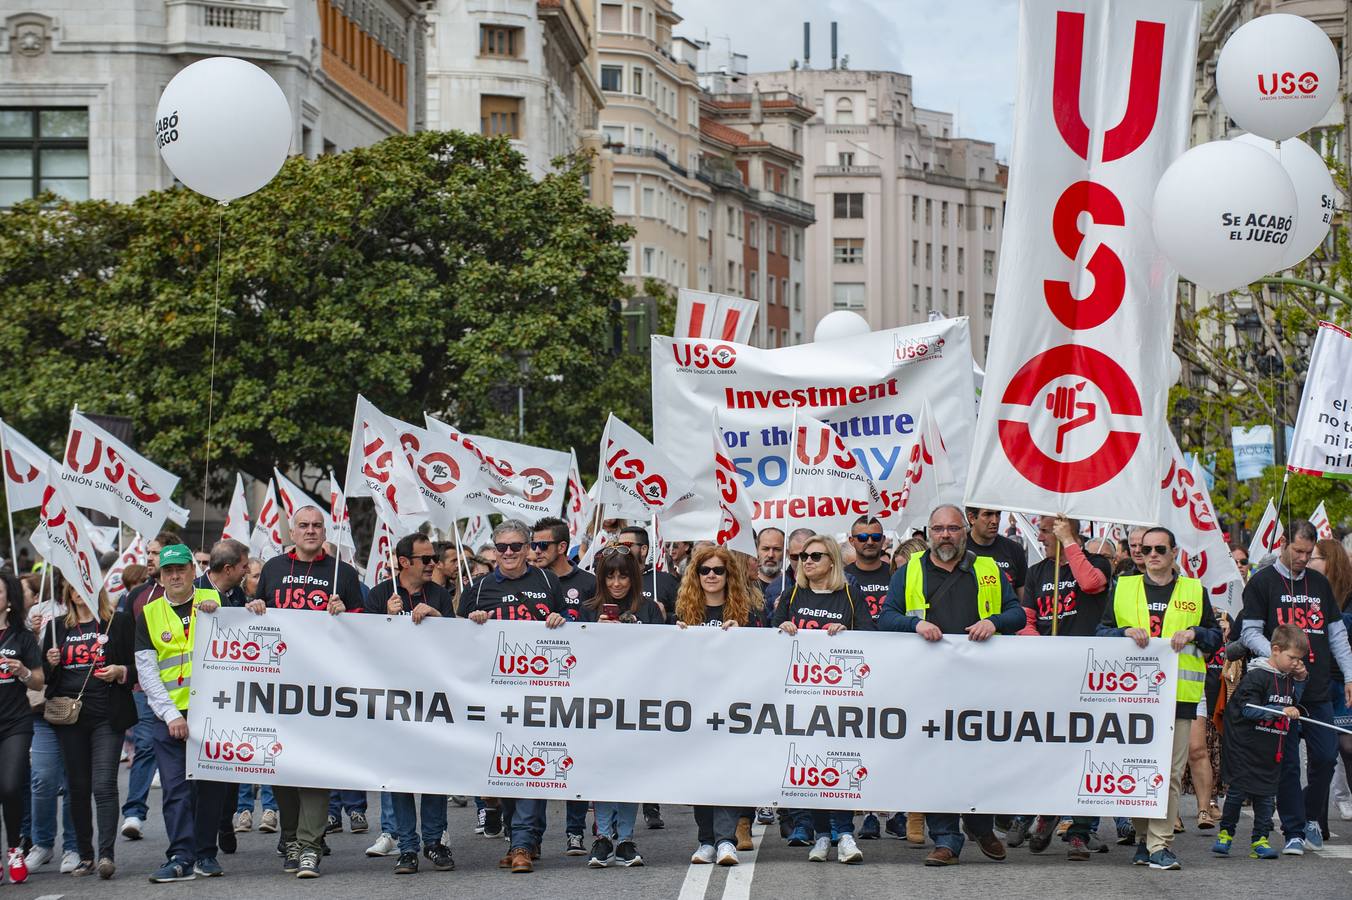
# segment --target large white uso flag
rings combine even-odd
[[[1184,574],[1199,579],[1210,594],[1213,607],[1235,614],[1238,610],[1230,608],[1230,592],[1227,588],[1231,582],[1242,582],[1242,577],[1235,563],[1223,534],[1204,480],[1196,467],[1189,467],[1171,432],[1167,432],[1166,470],[1160,484],[1161,496],[1160,523],[1172,531],[1180,549],[1179,561]]]
[[[0,419],[0,444],[3,448],[3,466],[5,494],[9,510],[14,512],[39,506],[42,502],[49,462],[54,462],[49,456],[19,432]]]
[[[36,551],[59,570],[90,610],[96,621],[99,617],[99,595],[104,580],[98,560],[98,553],[91,539],[91,525],[77,508],[74,499],[52,463],[49,467],[48,482],[41,505],[38,526],[29,539]]]
[[[181,509],[168,499],[179,483],[179,478],[151,462],[78,412],[73,412],[60,477],[74,503],[81,507],[96,510],[117,518],[144,536],[153,536],[160,530],[166,518],[177,520]]]
[[[427,513],[427,507],[421,492],[420,483],[404,451],[394,422],[359,394],[357,399],[345,481],[349,496],[369,496],[375,503],[377,514],[387,521],[398,521],[404,517]]]
[[[695,486],[668,455],[659,450],[639,433],[610,413],[599,447],[599,489],[596,502],[613,509],[618,505],[639,510],[648,517],[666,511],[697,496]]]
[[[562,511],[571,456],[567,453],[479,435],[472,435],[425,415],[426,426],[432,434],[444,437],[472,453],[479,461],[481,477],[456,494],[457,515],[496,514],[531,522],[543,517],[559,517]],[[462,465],[466,478],[473,474]]]
[[[987,368],[967,484],[967,505],[1143,524],[1157,520],[1162,451],[1157,424],[1164,422],[1177,275],[1166,262],[1152,235],[1151,207],[1159,176],[1187,146],[1194,87],[1194,66],[1200,5],[1192,0],[1024,0],[1020,9],[1019,88],[1009,194]]]
[[[856,453],[862,469],[880,489],[885,506],[902,485],[924,400],[928,399],[942,423],[956,473],[965,473],[975,417],[968,323],[965,318],[932,321],[840,340],[767,350],[726,342],[653,336],[652,359],[654,443],[679,464],[699,487],[712,484],[714,464],[704,442],[712,413],[717,410],[721,430],[752,506],[758,527],[777,523],[775,512],[788,488],[789,430],[795,408],[833,427]],[[716,532],[720,514],[715,502],[663,514],[662,525],[668,540],[701,540]],[[948,486],[940,501],[960,503],[963,489],[957,484]]]

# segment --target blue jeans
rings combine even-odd
[[[617,842],[632,841],[635,821],[638,813],[639,804],[630,802],[603,802],[599,801],[594,804],[598,836],[605,837],[613,836]]]
[[[587,809],[589,805],[588,801],[582,800],[568,800],[566,804],[566,835],[583,835],[585,830]]]
[[[1296,720],[1291,722],[1283,748],[1283,757],[1280,767],[1277,806],[1284,838],[1303,837],[1307,821],[1323,822],[1327,817],[1327,800],[1337,755],[1337,733],[1319,726],[1304,727]],[[1304,704],[1311,717],[1327,723],[1332,721],[1332,704],[1325,700],[1307,700]],[[1299,766],[1299,742],[1303,739],[1306,746],[1308,786],[1302,790]]]
[[[545,826],[545,814],[547,801],[541,798],[517,798],[499,802],[510,807],[510,849],[532,849],[541,841]],[[505,818],[509,815],[504,811]]]
[[[252,813],[256,802],[260,802],[263,810],[277,812],[277,806],[271,784],[258,785],[240,784],[238,789],[236,813],[248,812]]]
[[[961,823],[965,823],[973,834],[983,836],[993,831],[994,816],[989,814],[925,813],[926,824],[936,847],[944,847],[950,850],[955,856],[959,855],[965,842]]]
[[[62,794],[62,852],[78,852],[77,840],[72,818],[69,792],[65,790],[65,768],[56,735],[51,725],[39,716],[34,718],[34,733],[31,749],[31,835],[34,845],[49,848],[55,847],[56,825],[56,803],[58,794]]]
[[[392,799],[392,795],[388,792],[380,792],[380,828],[382,833],[393,836],[397,830],[396,822]]]
[[[814,832],[817,837],[830,836],[833,828],[838,835],[853,834],[854,830],[853,815],[852,811],[828,810],[815,809],[810,812]]]
[[[350,815],[355,812],[365,814],[367,810],[367,800],[365,791],[345,790],[331,790],[330,795],[328,814],[335,817],[340,817],[342,812],[346,811]]]
[[[157,767],[151,738],[156,717],[151,710],[143,692],[134,690],[133,695],[138,714],[138,721],[130,731],[134,754],[128,777],[127,795],[121,809],[123,817],[134,816],[145,821],[148,817],[148,797]]]
[[[391,793],[390,798],[392,803],[396,830],[394,834],[398,841],[399,853],[411,852],[416,854],[419,850],[418,812],[420,806],[422,845],[428,847],[440,843],[442,834],[447,826],[447,795],[420,795],[420,804],[415,799],[415,795],[406,793]]]
[[[1219,828],[1229,832],[1232,836],[1236,833],[1244,800],[1248,797],[1251,801],[1254,815],[1251,839],[1254,843],[1261,838],[1267,838],[1271,828],[1274,809],[1274,797],[1247,795],[1238,790],[1231,789],[1227,791]]]

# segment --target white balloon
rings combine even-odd
[[[1153,230],[1159,248],[1182,276],[1213,292],[1233,290],[1280,268],[1294,230],[1297,208],[1296,191],[1278,160],[1251,145],[1234,141],[1218,141],[1192,148],[1177,159],[1167,170],[1157,186],[1153,204]]]
[[[1228,115],[1246,131],[1274,140],[1282,140],[1299,135],[1320,122],[1338,96],[1341,69],[1336,49],[1320,27],[1304,17],[1287,14],[1271,14],[1252,19],[1234,32],[1221,50],[1216,71],[1217,90]]]
[[[1296,225],[1280,268],[1285,269],[1293,267],[1303,261],[1321,245],[1327,236],[1336,210],[1336,194],[1332,176],[1326,163],[1315,150],[1301,140],[1294,138],[1283,140],[1280,145],[1256,135],[1244,135],[1234,139],[1263,149],[1278,160],[1291,180],[1296,192],[1298,205]]]
[[[1171,351],[1166,361],[1168,366],[1167,376],[1169,385],[1173,385],[1178,383],[1181,377],[1182,371],[1182,363],[1181,359],[1176,352]]]
[[[184,185],[215,200],[228,201],[254,192],[266,185],[277,173],[287,157],[294,125],[285,95],[270,75],[250,62],[228,57],[215,57],[198,61],[178,72],[163,91],[157,108],[155,125],[156,141],[165,164]]]
[[[814,332],[814,341],[819,342],[838,340],[870,333],[871,329],[868,323],[863,317],[856,313],[844,310],[838,310],[828,314],[819,321]]]

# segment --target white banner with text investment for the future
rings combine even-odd
[[[1176,656],[1161,639],[1140,650],[1128,639],[997,638],[981,644],[951,637],[933,645],[912,634],[804,631],[791,638],[780,631],[570,623],[552,631],[541,624],[397,617],[224,609],[198,616],[187,755],[193,778],[347,789],[484,796],[850,809],[911,809],[1010,812],[1048,807],[1064,814],[1163,816],[1166,803],[1175,701]],[[943,691],[915,672],[943,673]],[[1008,673],[1036,670],[1038,679],[1010,679]],[[962,773],[956,778],[927,777],[937,771]]]
[[[1019,88],[1009,193],[982,402],[967,484],[967,505],[1034,513],[1063,513],[1083,519],[1152,524],[1157,520],[1162,455],[1158,424],[1164,421],[1177,278],[1154,241],[1151,216],[1153,196],[1162,173],[1187,146],[1193,99],[1193,72],[1200,4],[1191,0],[1022,0],[1019,39]]]

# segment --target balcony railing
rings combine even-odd
[[[198,53],[210,55],[226,48],[234,55],[267,59],[278,59],[286,52],[286,38],[283,21],[287,5],[279,0],[166,0],[166,34],[169,51],[173,53]]]
[[[756,192],[755,198],[760,205],[768,207],[809,222],[816,222],[815,205],[786,195],[766,190],[760,190]]]
[[[882,171],[880,166],[817,166],[816,171],[816,176],[880,176]]]

